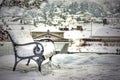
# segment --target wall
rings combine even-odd
[[[0,56],[7,55],[14,54],[12,44],[11,42],[0,42]]]

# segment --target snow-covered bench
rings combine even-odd
[[[5,31],[9,36],[13,44],[14,51],[15,55],[15,63],[13,69],[13,71],[15,71],[17,64],[21,61],[25,59],[28,59],[28,61],[26,65],[29,65],[30,61],[31,60],[35,61],[38,65],[38,68],[40,72],[41,70],[41,65],[44,60],[48,58],[51,59],[51,57],[55,54],[55,50],[54,43],[51,39],[43,39],[36,41],[34,41],[30,33],[30,31],[26,30],[5,30]]]

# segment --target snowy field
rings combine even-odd
[[[13,72],[12,69],[14,62],[14,57],[13,55],[9,55],[1,56],[0,59],[0,80],[119,80],[120,78],[120,65],[119,61],[120,59],[120,55],[105,54],[103,55],[94,54],[86,53],[77,53],[75,54],[58,54],[54,56],[53,57],[51,62],[48,62],[48,60],[44,61],[42,65],[42,72],[40,73],[37,69],[37,65],[33,62],[31,62],[29,66],[26,66],[26,61],[23,61],[18,64],[17,69],[17,70]]]
[[[114,54],[105,54],[87,53],[84,52],[95,52],[106,53],[108,52],[115,53],[117,48],[120,49],[120,47],[101,47],[97,46],[87,47],[82,47],[80,51],[85,53],[79,53],[69,54],[61,53],[54,55],[51,61],[45,60],[42,65],[42,69],[41,74],[38,70],[36,63],[35,63],[31,61],[29,66],[26,66],[27,61],[21,61],[17,66],[17,70],[13,72],[12,70],[14,63],[14,59],[13,48],[12,48],[10,43],[1,43],[0,41],[0,80],[120,80],[120,55]],[[63,32],[59,30],[59,27],[63,27],[67,25],[69,21],[67,21],[62,25],[64,26],[51,26],[46,24],[40,23],[34,24],[36,26],[30,25],[22,25],[25,23],[20,24],[20,20],[16,20],[18,15],[18,19],[21,15],[22,17],[24,22],[24,19],[26,19],[26,24],[27,22],[27,16],[29,21],[31,22],[28,21],[28,23],[32,24],[35,22],[32,22],[36,19],[38,19],[42,16],[38,16],[38,14],[43,14],[46,18],[48,14],[46,12],[45,14],[40,11],[42,10],[37,11],[39,10],[35,8],[29,10],[25,10],[25,8],[19,8],[18,6],[14,6],[12,7],[1,7],[0,12],[0,16],[16,16],[15,18],[11,17],[3,17],[3,18],[7,25],[9,23],[8,27],[3,26],[3,29],[14,29],[18,30],[24,28],[22,29],[29,30],[32,32],[47,32],[48,30],[51,32]],[[98,37],[112,37],[110,36],[116,37],[120,37],[120,25],[119,23],[112,25],[114,24],[105,25],[96,23],[92,23],[86,24],[88,23],[84,24],[79,24],[83,26],[83,31],[79,31],[80,34],[73,36],[75,35],[66,34],[65,36],[65,33],[69,33],[69,31],[64,31],[64,39],[65,38],[69,39],[70,38],[74,39],[79,37],[80,39],[85,38],[89,38],[97,36]],[[61,51],[62,47],[63,49],[64,44],[60,43],[62,45],[57,47],[57,51]],[[112,10],[112,5],[107,5],[107,4],[105,11],[106,9],[107,11],[107,7],[111,7]],[[98,1],[94,0],[89,0],[92,1],[97,2],[101,2],[101,0]],[[3,25],[1,17],[0,24]],[[72,24],[68,27],[75,27],[75,25],[73,26]],[[71,32],[76,33],[73,31],[75,30],[70,30],[70,34]],[[0,0],[0,5],[1,5],[3,0]],[[29,1],[33,2],[36,0],[30,0]],[[91,2],[87,7],[91,6]],[[114,1],[115,2],[119,0],[114,0]],[[116,3],[112,3],[113,5],[116,4]],[[95,11],[96,9],[97,11],[97,5],[96,7]],[[26,16],[25,18],[23,18],[25,15]],[[56,9],[58,9],[57,6]],[[55,11],[52,12],[55,13]],[[52,0],[55,1],[57,0]],[[77,1],[79,0],[74,0]]]

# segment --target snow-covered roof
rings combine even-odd
[[[62,32],[55,27],[56,26],[51,26],[43,24],[39,25],[39,27],[37,27],[30,31],[33,32],[47,32],[49,30],[51,32]]]
[[[10,25],[9,23],[8,27],[3,26],[5,30],[6,29],[10,29],[8,28],[15,30],[19,30],[23,28],[26,30],[31,30],[35,28],[35,26],[33,25],[17,25],[19,24]]]
[[[93,32],[92,36],[107,37],[120,37],[120,29],[105,28],[106,27],[102,28],[101,28],[97,30],[94,32]]]
[[[10,7],[12,8],[6,7],[1,7],[0,14],[2,16],[22,16],[24,11],[24,9],[23,8],[15,7],[17,6],[13,7]]]
[[[88,31],[80,31],[74,30],[72,31],[68,31],[64,32],[64,38],[69,39],[75,39],[88,38],[90,37],[90,32]]]

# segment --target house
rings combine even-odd
[[[77,24],[77,20],[72,16],[74,15],[70,15],[70,14],[66,16],[66,25],[69,29],[70,30],[74,28],[76,28]]]
[[[97,28],[95,26],[96,30],[93,31],[91,36],[91,32],[86,30],[80,31],[74,30],[76,31],[72,30],[74,31],[68,31],[64,32],[64,38],[68,39],[69,41],[69,45],[68,52],[84,52],[99,53],[117,53],[118,50],[120,50],[120,30],[118,29],[114,29],[110,27],[106,26]]]
[[[56,15],[55,15],[52,20],[51,23],[55,26],[59,25],[63,22],[65,22],[63,21],[65,20],[60,17]]]

